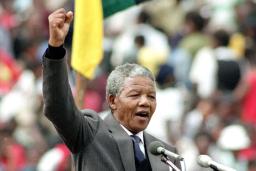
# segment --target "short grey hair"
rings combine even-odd
[[[155,83],[155,78],[151,71],[145,67],[137,64],[133,64],[127,63],[116,67],[110,74],[108,77],[107,81],[106,90],[106,96],[114,95],[115,96],[120,92],[125,80],[128,78],[137,76],[141,76],[146,77],[150,79]]]

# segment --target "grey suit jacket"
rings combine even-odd
[[[116,119],[111,114],[104,120],[101,119],[96,112],[88,110],[81,111],[76,108],[68,81],[67,67],[65,58],[55,60],[44,57],[43,60],[43,85],[44,107],[44,113],[56,128],[59,134],[72,153],[77,171],[135,171],[135,162],[132,142],[129,136],[122,128]],[[144,133],[145,148],[153,171],[168,171],[168,167],[161,161],[159,156],[152,155],[149,151],[148,146],[152,141],[156,141],[157,139],[146,133]],[[165,145],[168,149],[175,152],[175,148]],[[172,161],[179,167],[180,167],[178,162]]]

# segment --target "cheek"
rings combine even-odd
[[[151,105],[151,109],[153,114],[154,113],[156,109],[156,104],[157,106],[156,102],[153,102]]]
[[[130,102],[123,102],[121,103],[120,103],[117,109],[118,109],[117,111],[120,115],[121,113],[122,118],[126,118],[127,119],[131,118],[134,110],[135,109],[132,103]]]
[[[123,110],[126,110],[128,112],[129,111],[133,111],[136,107],[138,102],[135,100],[134,100],[127,99],[123,100],[121,105],[122,105]]]

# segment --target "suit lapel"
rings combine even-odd
[[[106,117],[105,122],[106,123],[107,123],[109,127],[109,132],[111,132],[113,136],[117,143],[118,147],[121,157],[124,167],[126,171],[134,171],[136,170],[135,166],[135,162],[133,149],[133,145],[131,140],[129,136],[123,129],[113,116],[114,115],[110,114]]]
[[[156,140],[151,136],[145,132],[144,133],[144,139],[146,146],[146,151],[151,165],[152,171],[169,171],[169,167],[161,161],[161,157],[159,156],[158,156],[151,154],[150,150],[149,149],[149,144],[154,141]]]

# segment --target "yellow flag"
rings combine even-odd
[[[78,72],[88,79],[92,79],[94,75],[95,70],[97,66],[100,62],[102,58],[103,52],[102,46],[103,28],[103,19],[102,4],[101,0],[75,0],[74,21],[74,29],[73,38],[72,53],[71,64],[74,70]]]

